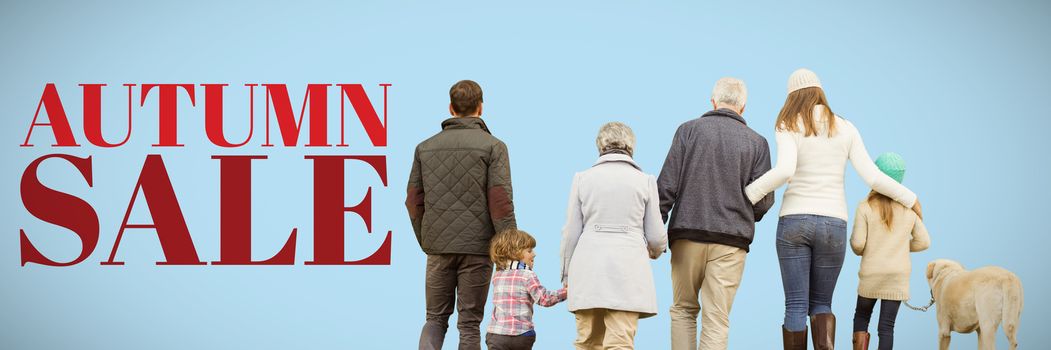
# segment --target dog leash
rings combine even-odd
[[[935,300],[933,295],[933,291],[931,291],[931,297],[929,303],[925,306],[921,307],[917,307],[912,305],[907,302],[909,301],[904,301],[904,304],[909,308],[913,310],[924,312],[926,312],[935,302]]]

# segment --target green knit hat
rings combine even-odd
[[[893,152],[889,152],[880,155],[875,162],[878,168],[885,174],[900,183],[902,183],[905,172],[905,160],[899,155]]]

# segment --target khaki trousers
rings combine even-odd
[[[739,286],[745,265],[746,251],[736,247],[712,243],[701,243],[680,239],[672,244],[671,271],[674,303],[670,309],[671,327],[671,344],[673,350],[718,350],[727,349],[729,329],[729,316],[735,295]],[[700,338],[700,347],[697,346],[697,318],[699,310],[702,317],[702,328]],[[700,306],[698,302],[698,292],[700,292]]]
[[[575,312],[578,336],[574,344],[576,350],[602,350],[606,349],[625,350],[634,350],[634,337],[636,333],[639,318],[639,314],[634,312],[606,309],[595,309],[579,310]]]

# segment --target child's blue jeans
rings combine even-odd
[[[797,332],[805,330],[807,316],[832,312],[831,305],[833,294],[844,260],[846,236],[846,222],[841,219],[817,215],[803,214],[801,215],[787,215],[780,218],[778,223],[776,249],[779,260],[785,295],[785,311],[784,326],[788,331]]]

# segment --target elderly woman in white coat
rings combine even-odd
[[[574,344],[577,349],[633,349],[638,319],[655,316],[657,309],[656,293],[649,259],[656,259],[667,247],[667,235],[661,217],[655,176],[643,172],[632,158],[635,142],[635,138],[630,128],[622,123],[612,122],[601,127],[596,141],[601,156],[590,169],[575,174],[569,198],[567,220],[564,228],[561,248],[563,280],[568,286],[568,308],[576,317],[578,336]]]

